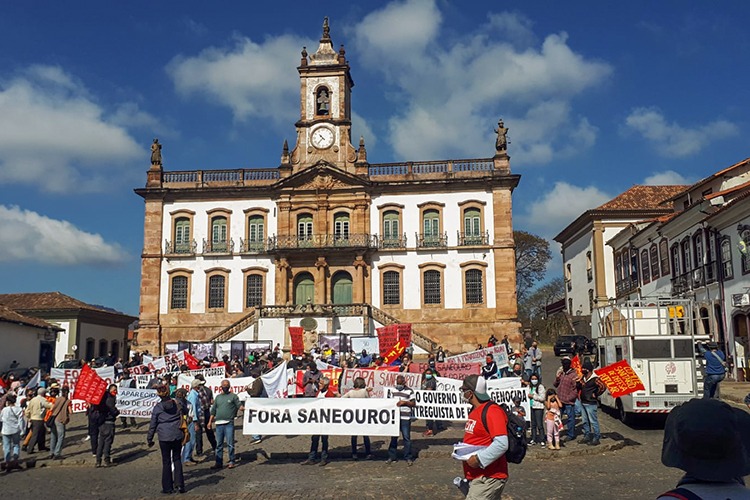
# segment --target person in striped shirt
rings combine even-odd
[[[413,416],[413,409],[416,405],[413,389],[406,386],[406,381],[404,375],[399,375],[396,380],[395,390],[391,390],[391,396],[397,400],[396,405],[400,411],[400,432],[403,438],[403,454],[408,466],[413,465],[413,460],[411,454],[411,440],[410,436],[411,430],[411,423]],[[397,461],[397,453],[398,435],[391,438],[390,445],[388,449],[389,457],[385,464],[391,464]]]

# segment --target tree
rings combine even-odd
[[[558,277],[540,286],[518,303],[519,318],[524,326],[536,334],[537,331],[540,337],[546,340],[555,338],[558,333],[568,330],[567,320],[564,315],[558,314],[548,317],[545,312],[546,307],[560,300],[565,298],[564,279]]]
[[[547,265],[551,258],[550,246],[548,241],[540,237],[524,231],[516,230],[514,233],[515,244],[516,284],[517,298],[519,305],[537,283],[545,277]]]

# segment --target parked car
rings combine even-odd
[[[578,354],[591,354],[595,352],[594,344],[590,339],[582,335],[568,335],[558,337],[553,349],[556,357],[565,354],[573,355]]]
[[[73,360],[66,360],[62,361],[58,364],[56,368],[63,369],[76,369],[81,367],[81,362],[78,358]]]

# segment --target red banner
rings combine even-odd
[[[92,369],[88,365],[84,365],[77,380],[73,396],[73,399],[83,400],[92,404],[99,404],[108,386],[107,382],[103,379]]]
[[[580,359],[578,355],[575,355],[571,360],[571,366],[577,373],[579,377],[582,377],[582,365]]]
[[[643,383],[625,359],[615,363],[597,370],[595,372],[608,389],[613,398],[617,398],[641,390],[645,390]]]
[[[407,347],[411,344],[412,330],[412,325],[409,323],[405,323],[401,324],[397,324],[396,326],[398,338],[405,347]]]
[[[398,333],[397,324],[393,324],[382,327],[376,329],[378,339],[380,355],[384,357],[388,354],[398,341]]]
[[[390,364],[401,357],[405,353],[406,345],[399,339],[394,346],[383,356],[383,362],[386,366]]]
[[[198,360],[191,354],[186,350],[185,351],[181,351],[183,354],[185,364],[188,366],[189,370],[193,370],[198,369],[200,368]]]
[[[291,341],[291,354],[296,356],[304,354],[304,341],[303,337],[304,331],[303,327],[291,327],[290,325],[289,330]]]

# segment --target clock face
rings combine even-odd
[[[332,130],[326,127],[317,127],[312,133],[311,139],[313,146],[319,149],[324,149],[329,147],[333,145],[334,139],[334,134]]]

